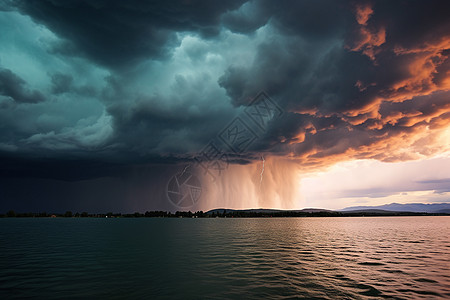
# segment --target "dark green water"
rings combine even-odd
[[[109,299],[113,298],[180,299],[373,299],[381,298],[414,299],[450,298],[450,217],[368,217],[362,218],[212,219],[87,219],[80,218],[32,219],[0,219],[0,299],[21,298],[59,299],[82,298]]]

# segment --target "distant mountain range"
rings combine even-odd
[[[450,203],[436,203],[430,204],[416,203],[402,204],[396,203],[387,204],[376,206],[356,206],[348,207],[338,211],[344,212],[349,211],[357,211],[376,210],[380,210],[398,212],[415,212],[438,213],[450,213]]]
[[[235,209],[227,209],[221,208],[208,211],[207,214],[218,214],[238,212],[248,214],[248,213],[263,214],[274,214],[286,212],[295,213],[329,213],[338,212],[346,214],[349,213],[365,213],[384,214],[392,212],[430,213],[437,213],[450,214],[450,203],[435,203],[431,204],[415,203],[404,204],[394,203],[376,206],[355,206],[349,207],[339,210],[331,210],[315,208],[307,208],[299,210],[290,210],[268,209],[245,209],[241,210]]]

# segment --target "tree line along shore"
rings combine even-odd
[[[33,213],[19,213],[11,210],[3,214],[0,214],[0,218],[150,218],[154,217],[171,218],[259,218],[282,217],[350,217],[373,216],[425,216],[448,215],[444,213],[429,213],[382,211],[348,211],[344,212],[334,211],[321,211],[315,212],[293,211],[256,212],[252,211],[224,210],[220,211],[210,211],[206,212],[200,211],[193,212],[189,211],[177,211],[174,213],[166,211],[147,211],[144,213],[137,212],[133,213],[99,213],[75,212],[67,211],[64,213],[49,213],[45,212]]]

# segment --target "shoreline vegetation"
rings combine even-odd
[[[0,218],[254,218],[291,217],[358,217],[395,216],[450,216],[450,214],[446,213],[409,212],[399,211],[372,210],[362,211],[351,211],[303,210],[284,211],[270,210],[237,210],[217,209],[206,212],[200,211],[193,212],[189,211],[178,211],[174,213],[166,211],[147,211],[144,213],[137,212],[133,213],[99,213],[75,212],[67,211],[64,213],[49,213],[45,212],[33,213],[19,213],[12,210],[5,213],[0,213]]]

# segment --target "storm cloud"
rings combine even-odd
[[[273,120],[253,144],[232,161],[246,163],[259,160],[262,155],[289,159],[306,171],[316,170],[348,159],[374,159],[387,162],[403,161],[429,157],[449,150],[449,143],[443,140],[450,121],[450,4],[446,1],[361,1],[221,1],[81,1],[11,1],[0,4],[0,25],[3,29],[0,35],[0,173],[3,178],[24,178],[35,177],[69,181],[121,176],[137,165],[168,165],[192,162],[200,150],[217,137],[223,128],[244,110],[260,91],[265,91],[283,111],[283,116]]]

